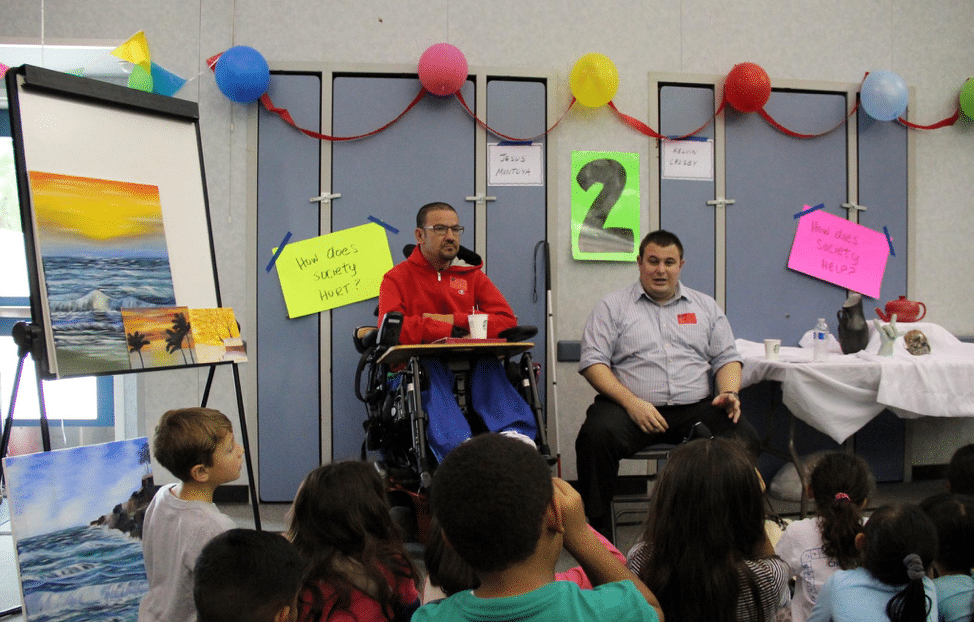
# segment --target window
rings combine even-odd
[[[0,83],[0,263],[4,268],[0,283],[0,402],[3,419],[8,413],[18,362],[18,348],[11,335],[13,327],[19,321],[30,322],[29,287],[13,157],[10,122],[4,88]],[[44,382],[44,393],[47,416],[50,421],[86,426],[112,426],[114,421],[113,377],[94,378],[74,378]],[[12,68],[27,63],[52,69],[76,73],[81,70],[86,77],[124,84],[128,79],[118,59],[110,55],[112,47],[0,45],[0,62]],[[19,386],[14,416],[17,426],[39,421],[38,395],[33,361],[28,357],[25,362]]]

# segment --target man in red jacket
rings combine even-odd
[[[379,322],[389,312],[401,312],[404,316],[400,337],[400,344],[430,343],[446,337],[462,337],[469,334],[467,316],[474,312],[488,315],[488,338],[496,338],[500,332],[518,324],[513,311],[499,290],[482,271],[483,264],[479,255],[460,247],[460,237],[464,230],[453,207],[446,203],[434,202],[423,206],[418,212],[415,232],[416,246],[409,257],[386,273],[381,284],[379,300]],[[474,364],[470,388],[473,407],[490,431],[521,435],[533,442],[537,432],[532,411],[508,380],[499,359],[485,356]],[[441,461],[449,450],[471,436],[471,430],[452,394],[453,375],[441,362],[434,359],[423,359],[423,365],[430,378],[430,390],[423,393],[424,408],[431,413],[428,435],[434,455]]]

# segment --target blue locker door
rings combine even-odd
[[[867,318],[877,317],[874,311],[875,306],[883,307],[886,301],[894,300],[900,295],[907,295],[908,238],[909,234],[907,208],[908,197],[907,154],[907,128],[898,123],[876,121],[860,110],[858,124],[859,204],[868,208],[859,212],[859,223],[876,231],[881,231],[886,227],[892,239],[895,255],[888,258],[879,300],[863,297]]]
[[[537,345],[531,352],[532,359],[542,367],[538,387],[541,400],[545,398],[546,345],[547,341],[547,308],[543,254],[539,251],[535,263],[535,248],[538,242],[546,240],[546,186],[488,186],[488,194],[498,199],[487,203],[487,248],[485,263],[488,274],[508,300],[521,325],[534,325],[540,330],[532,340]],[[523,138],[540,135],[546,130],[546,84],[540,80],[490,79],[487,86],[487,124],[508,136]],[[488,133],[488,144],[503,140]],[[547,141],[543,137],[534,142],[542,144],[547,156]]]
[[[692,288],[714,297],[715,289],[715,208],[706,203],[715,196],[715,181],[660,179],[660,227],[678,235],[684,245],[686,263],[681,273],[681,282]],[[714,115],[714,91],[712,86],[665,85],[659,89],[660,133],[667,136],[681,136],[694,131]],[[713,140],[714,128],[712,123],[695,136]]]
[[[780,338],[783,345],[796,345],[804,333],[812,328],[819,317],[826,318],[834,335],[836,313],[847,296],[841,287],[787,269],[797,221],[792,217],[806,206],[824,203],[826,211],[844,218],[846,214],[841,205],[847,197],[846,132],[841,128],[817,139],[797,139],[778,132],[757,114],[744,114],[728,109],[725,118],[727,194],[737,202],[727,208],[726,233],[726,312],[737,337],[757,341],[767,338]],[[817,133],[833,127],[846,113],[846,100],[843,94],[774,91],[764,109],[785,127],[801,133]]]
[[[465,231],[461,243],[472,248],[476,234],[473,207],[464,197],[474,194],[475,146],[475,125],[455,99],[428,95],[395,125],[368,139],[332,144],[332,191],[343,195],[332,202],[332,231],[367,224],[370,214],[395,227],[400,233],[387,233],[394,264],[403,261],[403,245],[414,243],[415,216],[420,206],[433,201],[445,201],[456,209]],[[332,456],[334,460],[358,458],[364,438],[365,407],[354,394],[354,373],[359,357],[353,346],[352,333],[356,326],[375,323],[376,298],[331,310],[332,351],[330,357],[332,392]],[[351,75],[335,77],[333,81],[333,133],[338,136],[357,135],[371,131],[400,114],[421,89],[417,78]],[[471,107],[476,106],[473,82],[468,82],[462,92]]]
[[[320,175],[319,143],[295,130],[276,116],[261,108],[258,116],[257,263],[257,331],[256,350],[251,343],[251,359],[257,367],[258,433],[258,470],[260,497],[265,502],[290,502],[303,476],[320,463],[319,319],[317,314],[289,320],[276,270],[264,271],[273,249],[278,246],[289,230],[296,242],[319,234],[319,212],[307,201],[318,194]],[[320,126],[321,75],[275,74],[268,91],[275,104],[288,109],[300,127],[316,128]]]

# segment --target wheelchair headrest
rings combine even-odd
[[[469,265],[478,265],[482,263],[482,259],[480,255],[462,245],[460,245],[457,255],[458,258]],[[416,244],[408,244],[403,247],[404,257],[408,258],[412,253],[416,246]]]

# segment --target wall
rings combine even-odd
[[[0,0],[0,38],[5,42],[122,42],[137,30],[145,30],[155,62],[184,77],[197,76],[177,96],[200,102],[209,194],[224,305],[234,307],[241,318],[248,312],[246,265],[240,261],[247,244],[247,107],[229,102],[217,89],[204,60],[236,43],[256,47],[270,62],[297,61],[414,64],[428,45],[446,40],[460,48],[472,66],[533,68],[563,77],[555,116],[565,109],[570,98],[567,76],[578,56],[595,50],[613,59],[620,73],[620,88],[614,100],[621,110],[644,120],[648,106],[648,71],[724,74],[738,61],[758,62],[772,78],[859,82],[867,70],[894,70],[916,89],[915,121],[928,124],[952,114],[961,83],[971,75],[971,39],[970,0],[865,0],[857,2],[833,0],[726,0],[555,2],[448,0],[297,1],[235,0],[102,0],[98,2]],[[974,188],[971,122],[962,120],[953,128],[921,133],[916,142],[916,251],[912,297],[927,303],[929,319],[960,335],[974,334],[970,303],[974,296],[974,282],[954,267],[974,264],[974,246],[966,240],[974,225],[974,212],[968,207]],[[552,246],[555,260],[555,333],[559,339],[577,339],[595,299],[636,279],[635,266],[573,262],[570,253],[568,217],[571,150],[611,150],[639,152],[646,163],[654,144],[618,121],[609,109],[575,109],[558,128],[557,152],[548,155],[560,175],[554,203],[561,213]],[[140,406],[148,433],[162,410],[199,400],[205,380],[204,370],[140,375]],[[959,437],[974,438],[974,422],[923,421],[912,449],[915,464],[945,463]],[[572,440],[593,392],[568,363],[557,368],[562,429],[562,453],[573,459]],[[220,372],[210,405],[235,413],[229,372]],[[642,175],[642,194],[649,197],[648,175]],[[256,414],[250,410],[251,430],[256,428]]]

